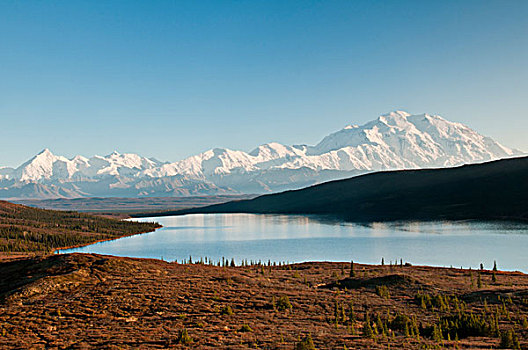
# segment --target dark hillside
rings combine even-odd
[[[89,244],[101,240],[106,240],[139,233],[151,231],[160,226],[156,223],[144,223],[124,221],[106,218],[70,211],[56,211],[33,208],[4,201],[0,201],[0,254],[13,253],[26,253],[30,252],[45,253],[58,248]]]
[[[454,220],[477,219],[502,220],[528,220],[528,157],[523,157],[495,161],[487,163],[461,166],[456,168],[392,171],[374,173],[322,184],[303,189],[258,197],[252,200],[239,201],[176,212],[172,214],[201,213],[230,213],[235,212],[254,213],[306,214],[329,215],[352,221],[430,220]]]

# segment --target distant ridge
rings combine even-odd
[[[449,121],[439,116],[426,114],[412,115],[403,111],[395,111],[380,116],[376,119],[361,126],[350,125],[325,137],[316,146],[302,145],[288,145],[272,142],[259,146],[250,152],[220,148],[215,148],[176,162],[163,162],[135,154],[114,152],[105,156],[93,156],[89,158],[78,155],[70,159],[55,155],[47,148],[17,168],[0,167],[0,198],[19,199],[48,198],[107,197],[152,197],[218,195],[249,193],[261,194],[301,188],[323,182],[381,170],[432,168],[437,167],[448,167],[518,156],[523,153],[504,146],[462,124]]]
[[[206,213],[248,213],[329,215],[343,220],[361,222],[407,220],[511,220],[528,221],[528,156],[445,169],[412,170],[379,172],[326,183],[303,189],[261,196],[251,200],[236,201],[222,204],[176,212],[171,214]]]

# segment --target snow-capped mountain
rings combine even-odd
[[[273,142],[259,146],[250,152],[216,148],[176,162],[166,163],[132,154],[120,154],[116,152],[106,156],[94,156],[90,158],[79,156],[70,159],[55,155],[46,149],[16,169],[0,167],[0,197],[19,196],[30,197],[33,190],[36,197],[109,196],[155,196],[239,193],[259,193],[298,188],[324,181],[351,176],[370,171],[434,167],[447,167],[520,155],[519,151],[508,148],[462,124],[448,121],[439,116],[425,114],[411,115],[402,111],[393,111],[361,126],[351,125],[325,137],[315,146],[299,145],[289,146]]]
[[[82,156],[77,156],[71,159],[54,155],[49,149],[45,149],[34,157],[13,171],[14,178],[20,181],[37,181],[53,179],[67,180],[76,177],[98,178],[106,175],[111,176],[134,175],[141,171],[157,167],[159,167],[162,163],[158,161],[142,157],[135,154],[121,154],[114,152],[107,156],[95,156],[91,158],[86,158]]]

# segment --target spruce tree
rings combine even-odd
[[[434,341],[440,342],[443,340],[442,331],[440,326],[435,324],[433,330],[433,332],[432,337]]]
[[[371,325],[370,318],[368,312],[367,312],[365,316],[365,319],[363,329],[363,337],[370,339],[373,339],[374,337],[374,332]]]
[[[316,350],[310,332],[309,334],[305,336],[302,340],[297,343],[295,347],[295,350]]]
[[[501,333],[500,340],[500,348],[513,348],[514,343],[513,340],[513,334],[512,330],[508,330],[506,331]]]
[[[351,301],[349,304],[349,323],[352,324],[355,322],[355,315],[353,302]]]
[[[193,340],[188,334],[187,330],[184,327],[184,329],[180,331],[178,337],[177,342],[180,344],[189,344],[193,342]]]

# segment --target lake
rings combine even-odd
[[[285,262],[322,261],[354,261],[360,263],[379,263],[383,257],[386,263],[402,259],[413,264],[478,268],[481,262],[487,268],[491,268],[495,259],[500,270],[516,270],[528,272],[528,225],[513,223],[481,222],[447,222],[375,223],[364,225],[338,222],[303,216],[244,214],[193,214],[182,216],[173,216],[137,219],[141,221],[156,221],[165,226],[153,232],[62,251],[58,253],[83,252],[132,257],[163,259],[169,261],[181,261],[192,256],[194,262],[204,256],[216,261],[224,257],[230,260],[234,258],[238,265],[242,260]]]

